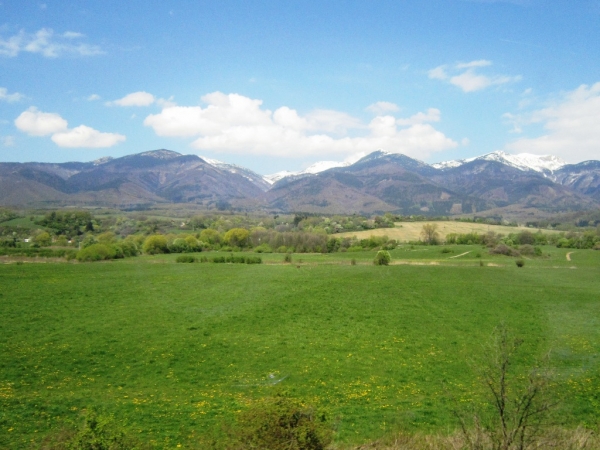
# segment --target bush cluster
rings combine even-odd
[[[505,244],[499,244],[494,248],[489,250],[490,255],[491,254],[495,254],[508,256],[517,257],[521,255],[518,250],[515,249]]]
[[[22,248],[4,247],[0,247],[0,255],[17,256],[34,257],[57,258],[65,258],[68,260],[74,259],[78,251],[70,249],[33,248]]]
[[[199,260],[195,257],[190,255],[180,255],[176,258],[176,262],[179,263],[194,263],[198,261]]]
[[[262,264],[262,258],[257,256],[231,255],[228,256],[217,256],[212,258],[212,263],[223,263],[244,264]]]

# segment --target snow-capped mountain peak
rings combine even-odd
[[[313,164],[301,171],[296,172],[282,171],[269,175],[263,177],[268,183],[273,184],[283,178],[293,176],[299,176],[317,174],[333,168],[344,167],[350,166],[358,161],[368,157],[374,159],[392,154],[392,152],[385,151],[380,149],[369,154],[361,153],[354,155],[344,161],[320,161]]]
[[[263,178],[267,183],[271,184],[271,185],[280,180],[283,178],[290,176],[296,175],[300,172],[281,171],[276,173],[268,175],[263,176]]]
[[[523,171],[528,171],[530,170],[543,173],[548,172],[552,172],[559,169],[567,163],[563,160],[553,155],[538,155],[523,153],[514,155],[508,154],[502,151],[497,151],[482,156],[461,160],[447,161],[431,165],[438,169],[448,169],[461,166],[463,164],[478,160],[496,161]]]
[[[307,168],[301,171],[296,172],[284,171],[279,172],[269,175],[263,177],[268,183],[273,184],[281,179],[286,177],[295,176],[310,175],[319,173],[333,168],[340,167],[346,167],[352,164],[348,162],[326,161],[321,161],[311,165]]]
[[[238,174],[242,176],[255,184],[266,191],[271,183],[262,176],[250,170],[240,166],[205,157],[201,156],[201,159],[205,161],[208,164],[214,167],[234,174]]]

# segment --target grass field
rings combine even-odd
[[[375,252],[340,253],[333,255],[293,255],[292,264],[283,264],[282,254],[262,254],[264,265],[200,264],[175,264],[176,255],[148,256],[104,263],[0,264],[0,448],[25,448],[49,432],[79,420],[82,409],[99,408],[110,414],[128,430],[164,449],[191,446],[198,437],[245,407],[250,400],[282,391],[327,410],[337,419],[338,442],[364,442],[400,428],[441,432],[456,428],[451,412],[453,396],[465,404],[480,400],[484,391],[469,362],[482,356],[483,346],[497,325],[504,322],[525,340],[524,356],[515,363],[524,369],[549,351],[557,398],[561,399],[557,416],[568,426],[596,424],[600,413],[600,299],[600,251],[577,250],[566,258],[570,250],[544,247],[545,258],[526,260],[525,268],[517,268],[512,258],[490,255],[478,246],[448,246],[452,253],[442,253],[442,247],[403,246],[391,252],[394,265],[376,268],[371,263]]]
[[[474,233],[483,234],[492,231],[496,233],[507,235],[511,233],[518,233],[526,230],[536,233],[538,229],[522,227],[514,227],[465,222],[449,221],[437,221],[435,222],[399,222],[395,224],[395,228],[385,228],[355,232],[340,233],[335,235],[341,237],[350,237],[355,236],[360,239],[364,239],[373,236],[387,236],[400,242],[417,241],[421,239],[421,232],[422,228],[425,223],[432,223],[437,224],[439,236],[443,241],[447,235],[453,233],[461,234]],[[556,233],[556,231],[542,229],[542,233]]]

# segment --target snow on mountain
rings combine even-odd
[[[276,173],[268,175],[263,176],[263,178],[267,183],[271,184],[271,185],[285,177],[292,176],[300,173],[298,172],[282,171]]]
[[[263,177],[268,183],[273,184],[283,178],[293,176],[299,176],[311,174],[316,174],[333,168],[340,167],[346,167],[350,165],[349,162],[321,161],[311,165],[306,169],[302,171],[297,172],[283,171],[275,173],[276,174],[267,175]]]
[[[109,156],[105,156],[95,160],[93,162],[94,165],[99,165],[104,164],[113,160],[114,158]]]
[[[252,182],[258,186],[264,191],[266,191],[271,183],[262,176],[250,170],[240,166],[201,156],[202,160],[214,167],[231,173],[238,174],[242,176]]]
[[[283,178],[293,176],[300,176],[310,174],[316,174],[334,168],[343,167],[347,167],[368,156],[372,156],[373,158],[377,158],[388,155],[393,153],[382,150],[378,150],[366,155],[363,153],[359,153],[347,158],[344,162],[334,161],[320,161],[313,164],[304,170],[296,172],[282,171],[269,175],[263,177],[268,183],[273,184]]]
[[[531,170],[542,173],[551,172],[559,169],[567,163],[556,156],[548,155],[537,155],[524,153],[513,155],[508,154],[502,151],[497,151],[482,156],[461,160],[456,160],[437,163],[432,165],[435,168],[443,170],[461,166],[466,163],[478,160],[496,161],[523,171],[527,171]]]

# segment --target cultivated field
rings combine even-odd
[[[543,258],[526,259],[525,267],[517,269],[514,258],[490,255],[479,246],[450,246],[447,254],[439,247],[403,246],[391,252],[394,265],[375,268],[371,263],[375,252],[353,252],[324,255],[293,255],[292,264],[283,264],[282,254],[263,254],[263,265],[198,263],[176,264],[176,255],[147,256],[103,263],[9,263],[0,265],[0,448],[26,448],[49,432],[80,421],[82,411],[91,408],[103,410],[129,431],[161,448],[191,447],[203,435],[245,408],[254,399],[282,392],[324,409],[335,419],[338,443],[361,443],[400,429],[445,433],[458,427],[452,413],[456,402],[466,408],[483,404],[486,391],[477,376],[477,363],[494,328],[504,321],[524,342],[524,354],[514,364],[522,372],[548,353],[553,379],[552,394],[559,402],[555,421],[568,427],[596,424],[600,413],[600,366],[599,251],[545,248]]]
[[[518,233],[525,230],[536,233],[538,229],[522,227],[514,227],[473,223],[450,221],[437,221],[435,222],[401,222],[395,223],[395,228],[385,228],[355,232],[351,232],[336,234],[336,236],[345,237],[350,237],[355,236],[360,239],[367,238],[371,236],[387,236],[400,242],[418,241],[421,237],[421,232],[422,228],[425,223],[432,223],[437,224],[439,236],[443,241],[447,235],[453,233],[461,234],[474,233],[482,234],[491,231],[501,234],[507,235],[511,233]],[[540,230],[544,233],[556,233],[556,231],[550,230]]]

